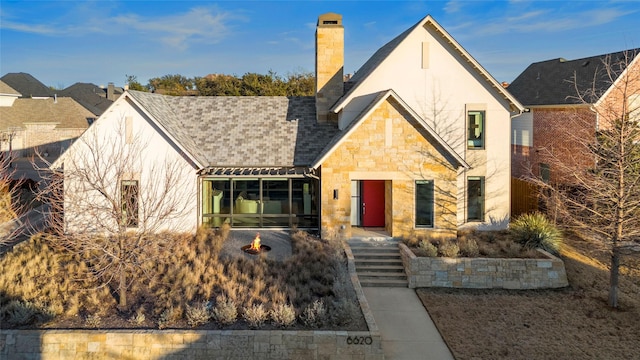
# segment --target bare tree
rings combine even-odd
[[[591,108],[595,117],[575,116],[567,120],[566,132],[563,137],[564,148],[545,149],[545,155],[555,173],[562,175],[557,180],[547,183],[538,178],[537,183],[542,186],[549,202],[548,209],[552,211],[564,225],[597,240],[611,255],[609,301],[611,307],[618,307],[618,286],[621,255],[637,250],[640,246],[640,69],[637,59],[633,68],[635,54],[627,53],[620,59],[606,58],[591,81],[592,85],[588,89],[576,87],[577,97],[583,104],[594,104]],[[585,79],[574,79],[573,83],[578,84]],[[605,94],[603,88],[610,88]]]
[[[65,247],[77,253],[102,280],[105,285],[116,285],[120,308],[124,309],[127,305],[127,289],[131,282],[131,274],[143,268],[144,262],[152,260],[159,247],[163,247],[162,236],[156,236],[159,231],[184,228],[184,219],[192,214],[195,204],[196,179],[187,162],[176,152],[160,153],[142,133],[133,133],[127,118],[111,123],[105,121],[95,124],[67,152],[62,160],[64,168],[52,168],[44,177],[47,185],[38,195],[52,205],[48,225]]]
[[[13,179],[15,169],[10,167],[10,157],[0,153],[0,248],[11,245],[22,232],[25,228],[27,224],[20,222],[20,217],[24,212],[26,208],[26,204],[21,199],[21,190],[19,186],[21,182]]]

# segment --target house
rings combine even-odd
[[[553,163],[586,169],[594,168],[594,158],[581,148],[584,138],[594,138],[596,131],[606,125],[614,117],[640,107],[640,48],[622,51],[573,60],[568,60],[561,58],[537,62],[529,65],[507,88],[529,111],[513,118],[512,127],[512,175],[517,178],[538,177],[543,180],[558,183],[570,182],[567,172],[557,165],[554,169]]]
[[[58,92],[59,96],[74,98],[73,99],[77,102],[93,113],[97,117],[103,114],[106,110],[124,91],[124,89],[119,87],[115,87],[113,83],[109,83],[106,88],[104,86],[100,86],[90,83],[76,83]]]
[[[90,122],[95,116],[70,98],[46,97],[20,97],[20,93],[2,81],[0,81],[0,151],[4,154],[10,154],[13,159],[35,155],[36,148],[43,154],[46,154],[52,161],[68,148],[72,141],[80,136],[88,127]]]
[[[330,13],[319,16],[316,31],[316,95],[312,97],[178,97],[127,90],[51,167],[65,170],[65,223],[68,232],[96,230],[97,217],[110,227],[147,228],[193,231],[198,225],[218,226],[228,221],[234,228],[318,228],[324,238],[350,237],[353,226],[382,228],[393,237],[421,234],[450,238],[461,227],[504,227],[509,220],[510,178],[509,130],[510,118],[525,108],[429,15],[379,49],[345,84],[343,71],[344,57],[344,31],[341,15]],[[94,175],[87,173],[89,159],[100,164],[107,187],[77,196]],[[102,215],[107,211],[117,212],[110,223]],[[108,194],[118,202],[120,206],[108,206]],[[156,194],[161,192],[170,205],[160,203]],[[161,224],[146,225],[160,218],[162,212],[166,218]],[[96,209],[96,204],[104,204],[104,213]],[[178,201],[189,197],[188,203]]]
[[[8,73],[3,76],[0,79],[2,81],[15,90],[20,93],[22,98],[46,98],[54,96],[54,92],[30,74],[21,72],[19,73]]]

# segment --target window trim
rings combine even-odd
[[[138,228],[140,225],[139,212],[139,206],[140,188],[139,181],[135,179],[124,179],[120,181],[121,204],[121,216],[122,214],[121,225],[127,228]],[[133,206],[132,213],[133,213],[131,217],[127,216],[128,205],[130,201]],[[134,192],[125,191],[125,186],[129,187],[134,186]],[[135,195],[135,200],[131,201],[132,197],[129,197],[129,199],[124,199],[127,194],[131,195]]]
[[[483,222],[485,218],[486,193],[485,186],[485,176],[468,176],[467,179],[467,188],[466,193],[467,199],[466,204],[466,222]],[[480,181],[480,187],[481,195],[479,207],[480,209],[480,213],[478,218],[470,218],[470,199],[471,201],[470,192],[471,187],[470,185],[470,181]]]
[[[426,229],[435,228],[436,219],[435,208],[435,187],[434,180],[416,180],[414,183],[414,228]],[[424,184],[430,186],[431,202],[426,205],[431,207],[431,225],[418,224],[418,203],[419,205],[418,196],[418,186]]]
[[[466,123],[467,127],[467,137],[466,135],[467,143],[467,149],[472,150],[481,150],[485,149],[486,139],[486,110],[473,110],[469,109],[467,112],[467,119]],[[475,139],[471,139],[471,126],[470,122],[472,113],[480,116],[480,121],[481,133],[479,138]],[[480,141],[480,145],[478,146],[471,144],[475,141]]]

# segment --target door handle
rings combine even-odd
[[[365,204],[363,201],[362,208],[362,214],[364,215],[366,213],[366,209]]]

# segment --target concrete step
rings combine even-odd
[[[395,260],[401,261],[401,256],[397,253],[373,253],[365,252],[367,253],[362,253],[354,254],[355,261],[359,260],[370,259],[380,260],[384,259]]]
[[[356,268],[359,266],[387,266],[392,265],[390,266],[401,265],[402,267],[402,263],[400,260],[396,259],[363,259],[355,258],[355,262]]]
[[[355,254],[364,252],[375,253],[399,253],[399,250],[397,246],[383,246],[379,247],[367,246],[357,246],[355,247],[351,247],[351,251]]]
[[[403,273],[376,272],[358,272],[358,277],[360,281],[375,280],[402,280],[407,281],[407,276]]]
[[[409,283],[405,280],[377,280],[369,279],[367,280],[361,280],[360,282],[362,287],[407,287]]]
[[[404,274],[404,268],[401,263],[397,265],[374,265],[376,266],[364,265],[356,266],[356,270],[358,273],[363,272],[369,272],[392,273],[400,273]]]

